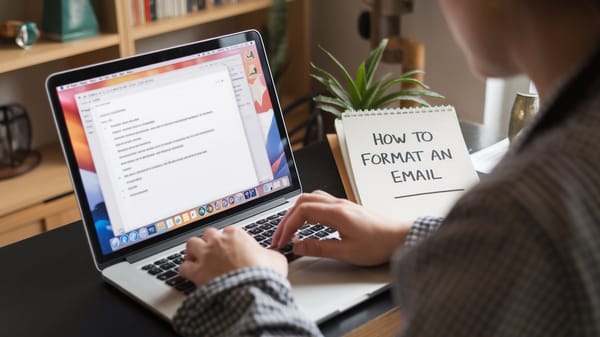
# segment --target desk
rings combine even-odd
[[[94,266],[81,223],[76,222],[0,249],[0,265],[2,269],[0,280],[0,329],[2,336],[59,336],[63,337],[100,336],[176,336],[171,326],[120,292],[103,282],[99,273]],[[304,190],[322,189],[341,197],[345,196],[328,144],[324,142],[306,147],[295,154]],[[385,292],[351,310],[320,325],[325,336],[340,336],[394,307],[389,293]],[[487,140],[482,137],[482,129],[474,125],[462,123],[463,132],[471,151],[491,144],[497,139],[491,138]]]

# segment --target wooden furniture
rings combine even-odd
[[[0,196],[0,246],[37,234],[43,231],[52,229],[68,223],[74,222],[80,218],[78,208],[74,197],[65,162],[58,144],[40,148],[43,160],[40,165],[26,174],[0,182],[1,191]]]
[[[229,32],[252,28],[260,28],[267,20],[267,9],[271,6],[272,0],[242,0],[238,3],[218,6],[209,6],[205,9],[182,16],[167,18],[136,26],[130,23],[130,1],[118,0],[98,0],[95,7],[102,33],[94,37],[62,43],[41,39],[30,50],[23,50],[7,43],[0,44],[0,82],[3,74],[29,69],[54,61],[66,60],[65,68],[84,65],[114,58],[136,55],[138,43],[154,38],[163,38],[185,29],[201,28],[206,24],[226,19]],[[62,154],[57,144],[48,144],[39,149],[42,153],[42,164],[31,172],[17,178],[0,181],[0,247],[19,240],[79,219],[79,215]],[[299,97],[309,91],[309,65],[308,24],[309,0],[293,0],[288,3],[289,63],[278,88],[283,101],[289,101],[288,97]],[[41,18],[41,6],[35,7]],[[46,97],[32,97],[36,100],[46,100]]]

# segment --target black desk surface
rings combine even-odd
[[[0,249],[0,336],[104,336],[177,336],[170,325],[101,280],[100,273],[95,269],[81,223],[77,222]],[[324,142],[306,147],[295,154],[304,190],[322,189],[341,197],[345,196],[328,144]],[[320,325],[325,336],[340,336],[392,308],[390,292],[384,292],[376,297]],[[472,124],[460,123],[470,151],[493,144],[499,137],[485,136],[481,127]]]

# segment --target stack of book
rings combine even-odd
[[[238,0],[130,0],[131,12],[130,22],[135,26],[140,25],[157,20],[170,17],[185,15],[189,13],[204,9],[208,6],[219,6],[224,4],[240,2]]]

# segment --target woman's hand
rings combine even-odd
[[[216,277],[237,269],[248,267],[264,267],[272,269],[286,276],[287,272],[287,262],[285,257],[277,251],[266,249],[261,246],[248,234],[241,228],[234,226],[227,227],[221,232],[213,228],[206,229],[201,238],[195,237],[188,240],[186,246],[186,253],[184,262],[180,265],[179,274],[183,277],[193,282],[198,286],[202,286]]]
[[[362,266],[370,266],[382,264],[388,262],[396,248],[404,242],[412,223],[404,223],[376,214],[357,204],[344,199],[340,199],[321,191],[301,195],[296,204],[288,212],[275,232],[272,242],[273,248],[282,248],[292,240],[295,254],[302,255],[333,258],[339,260]],[[336,229],[339,233],[341,240],[322,240],[312,239],[298,240],[295,236],[296,231],[306,223],[321,224]]]

